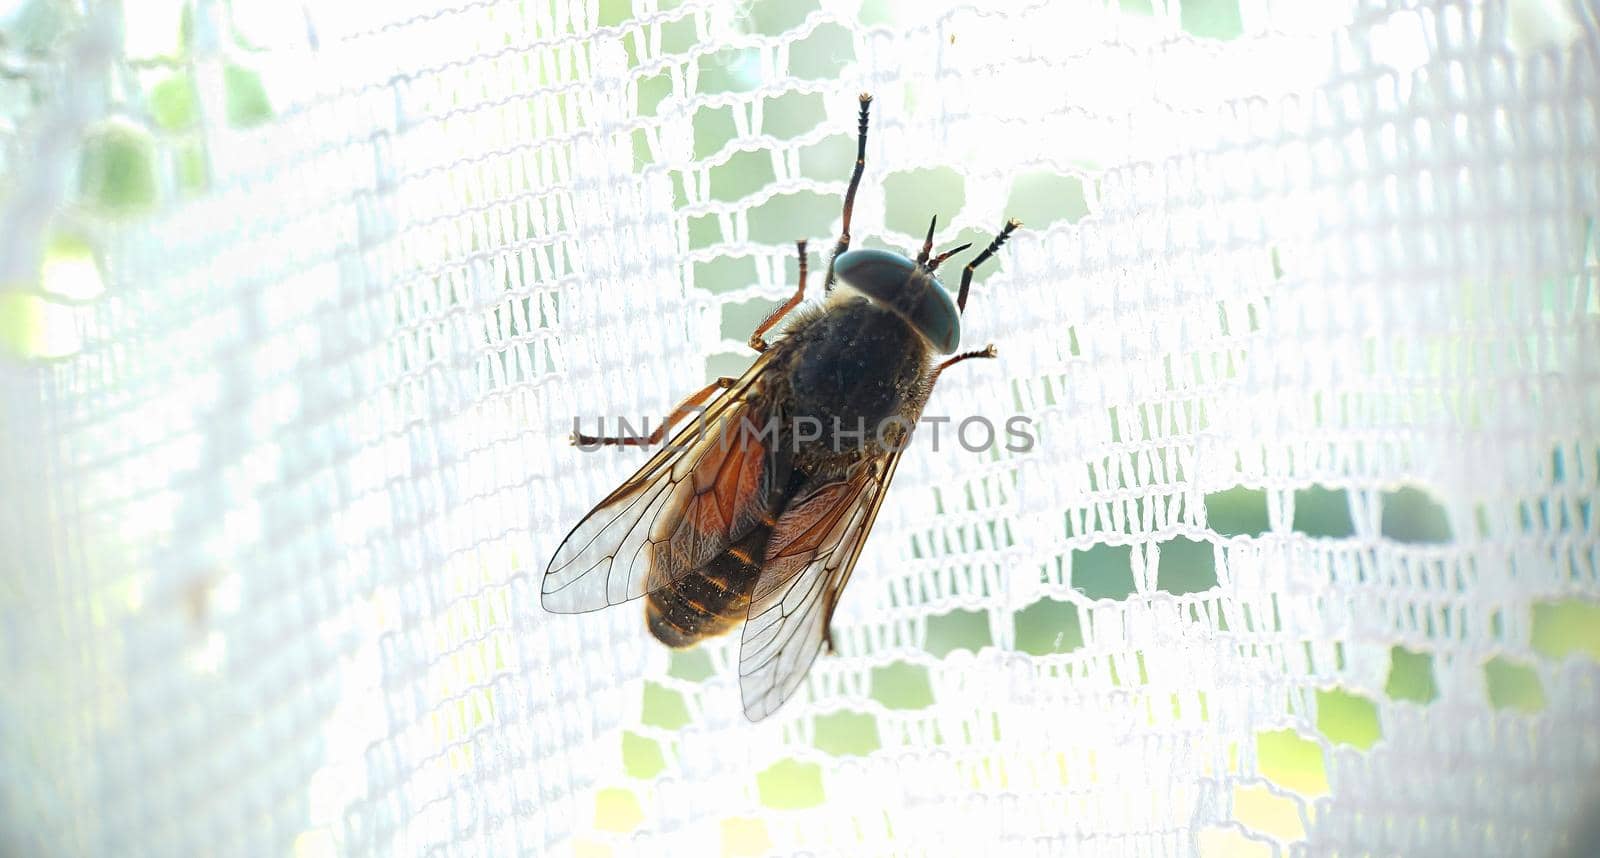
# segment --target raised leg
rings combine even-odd
[[[956,355],[942,362],[935,367],[932,377],[929,382],[930,387],[946,369],[959,363],[971,359],[992,359],[997,357],[997,349],[993,344],[989,344],[984,349],[965,352]]]
[[[850,245],[850,226],[854,202],[858,187],[863,174],[870,105],[872,98],[868,93],[862,93],[859,97],[860,102],[858,124],[857,158],[850,182],[844,199],[841,234],[830,257],[824,285],[825,292],[831,290],[835,279],[834,272],[834,260],[841,254],[848,250]]]
[[[972,260],[964,269],[957,301],[958,309],[964,311],[974,271],[976,267],[990,258],[1005,242],[1011,233],[1022,225],[1019,221],[1012,219],[1007,222],[1002,230],[981,254]],[[952,359],[948,364],[957,359]]]
[[[660,442],[668,430],[711,396],[715,391],[731,389],[738,380],[731,377],[722,377],[683,400],[673,412],[654,430],[647,436],[598,437],[576,433],[571,438],[573,444],[579,446],[613,445],[626,446],[652,446]]]
[[[748,342],[749,346],[757,352],[765,352],[770,346],[762,336],[803,299],[808,273],[806,248],[808,242],[802,238],[796,242],[799,260],[798,271],[798,283],[794,294],[783,304],[777,308],[764,319],[752,334]]]

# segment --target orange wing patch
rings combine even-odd
[[[826,485],[788,508],[778,520],[768,545],[764,566],[766,571],[752,598],[758,601],[785,584],[811,561],[819,549],[835,530],[840,520],[852,510],[851,500],[858,496],[871,476],[870,469],[864,469],[851,479]]]
[[[711,447],[693,470],[688,481],[693,487],[693,496],[688,499],[684,517],[700,537],[713,537],[730,541],[739,537],[765,515],[770,505],[769,489],[778,483],[771,478],[780,475],[768,473],[777,465],[766,445],[735,432],[706,440]],[[754,406],[741,410],[730,423],[753,415]]]
[[[695,469],[692,479],[696,487],[695,507],[689,518],[703,535],[745,530],[759,516],[751,517],[750,513],[752,502],[765,511],[767,497],[756,497],[762,493],[762,477],[769,464],[768,448],[760,442],[735,434],[714,441],[715,448]]]
[[[738,381],[645,463],[639,471],[592,510],[565,538],[546,571],[540,594],[546,610],[564,613],[582,612],[636,598],[678,580],[705,565],[756,524],[770,519],[775,497],[789,480],[790,463],[782,444],[765,444],[732,430],[748,419],[758,426],[769,414],[762,379],[770,367],[770,352],[759,357]]]
[[[662,521],[674,521],[654,550],[651,590],[677,577],[678,571],[700,568],[767,516],[774,489],[787,480],[787,459],[772,455],[768,446],[734,433],[710,432],[697,443],[701,454],[668,500],[668,515]],[[752,403],[730,414],[729,424],[758,416],[759,405]]]

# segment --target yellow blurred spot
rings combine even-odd
[[[145,587],[147,583],[143,576],[134,574],[121,579],[120,583],[112,586],[111,590],[121,589],[126,600],[126,610],[131,613],[142,611],[145,603]]]
[[[1537,653],[1550,658],[1559,659],[1575,653],[1600,662],[1600,604],[1575,599],[1534,604],[1533,610],[1532,646]]]
[[[1543,48],[1565,46],[1582,36],[1583,27],[1573,10],[1579,5],[1561,0],[1510,0],[1506,6],[1505,42],[1516,53],[1530,53]]]
[[[1285,844],[1303,840],[1307,834],[1296,803],[1292,799],[1274,794],[1264,787],[1241,787],[1234,790],[1234,820],[1253,830],[1272,837]]]
[[[776,809],[802,809],[823,804],[824,796],[820,767],[816,764],[800,762],[790,759],[780,761],[756,775],[761,804]]]
[[[1372,747],[1382,736],[1375,703],[1362,696],[1339,689],[1317,691],[1317,727],[1328,739],[1350,745],[1364,750]]]
[[[338,853],[332,833],[325,829],[314,829],[303,832],[296,837],[292,844],[291,851],[293,858],[334,858]]]
[[[198,673],[215,674],[219,672],[226,654],[226,640],[220,631],[211,631],[204,639],[203,645],[189,653],[188,662],[191,669]]]
[[[629,790],[617,788],[600,789],[596,795],[595,825],[597,829],[615,832],[626,832],[635,829],[643,820],[643,814],[636,795]]]
[[[582,838],[575,838],[573,845],[573,855],[577,858],[611,858],[614,854],[613,850],[609,845],[595,841]]]
[[[1322,795],[1329,792],[1322,750],[1317,743],[1303,738],[1290,729],[1257,733],[1257,756],[1260,773],[1280,786],[1308,797]]]
[[[643,724],[671,729],[678,729],[688,724],[690,720],[687,705],[679,692],[653,682],[646,682],[644,687],[641,720]]]
[[[1200,831],[1198,835],[1199,850],[1197,854],[1203,858],[1265,858],[1272,855],[1272,849],[1266,844],[1251,840],[1242,833],[1234,829],[1218,828],[1208,828]]]
[[[651,779],[665,769],[665,763],[661,747],[657,741],[625,730],[622,736],[622,754],[624,769],[629,776],[642,779]]]
[[[87,301],[99,297],[106,290],[91,247],[82,240],[72,236],[62,235],[54,238],[45,252],[40,271],[40,288],[51,295],[75,301]]]
[[[772,842],[769,836],[765,822],[759,819],[743,818],[730,818],[722,821],[721,825],[722,847],[722,854],[728,858],[744,858],[744,856],[758,856],[767,854],[772,848]]]
[[[77,326],[75,308],[43,299],[35,295],[0,290],[0,343],[7,352],[22,358],[59,358],[73,355],[83,346]]]

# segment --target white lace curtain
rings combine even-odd
[[[0,843],[15,854],[577,854],[1581,855],[1600,759],[1600,536],[1593,507],[1600,492],[1600,24],[1589,0],[990,3],[809,2],[92,3],[7,3],[0,108],[4,334],[0,538]],[[539,580],[560,537],[644,455],[579,453],[565,443],[575,415],[658,415],[708,379],[748,365],[748,331],[792,286],[794,238],[822,248],[836,232],[860,90],[878,98],[854,232],[863,246],[914,247],[932,213],[943,245],[987,237],[1009,215],[1028,223],[976,286],[964,338],[1002,354],[943,380],[929,413],[1032,418],[1040,441],[1027,453],[913,446],[835,621],[838,646],[782,711],[754,726],[740,714],[734,639],[671,655],[650,639],[637,605],[563,618],[539,610]]]

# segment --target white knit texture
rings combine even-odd
[[[92,249],[104,294],[45,300],[71,320],[66,348],[1,362],[0,845],[17,854],[631,854],[1542,855],[1578,852],[1600,765],[1600,19],[1589,0],[885,3],[845,0],[409,3],[192,4],[190,53],[179,63],[134,58],[135,13],[86,23],[60,44],[49,87],[5,128],[4,178],[8,289],[23,289],[50,231],[67,223]],[[855,245],[914,249],[934,213],[941,247],[986,239],[1011,215],[1028,222],[976,282],[962,345],[1000,350],[946,374],[927,413],[1034,421],[1033,450],[973,452],[923,432],[905,458],[834,623],[837,646],[776,716],[752,725],[740,711],[736,635],[675,655],[650,638],[639,603],[573,617],[540,609],[539,580],[561,537],[647,454],[572,448],[573,417],[658,417],[707,380],[749,364],[744,338],[795,282],[794,238],[812,241],[812,298],[837,229],[861,90],[875,94]],[[111,124],[148,137],[159,181],[147,210],[107,218],[73,201],[78,144]],[[198,118],[182,128],[157,128],[135,93],[170,66],[194,80]],[[230,123],[239,65],[269,84],[270,116]],[[180,188],[184,151],[204,152],[205,181]]]

